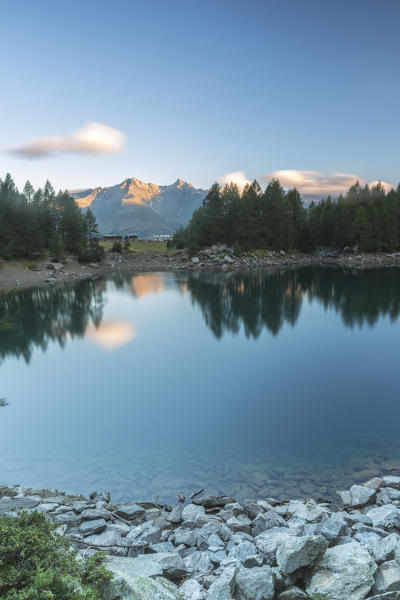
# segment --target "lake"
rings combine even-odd
[[[56,488],[72,492],[110,491],[115,502],[128,499],[173,501],[178,491],[187,494],[204,487],[207,493],[228,494],[238,498],[295,497],[333,498],[335,491],[380,473],[400,472],[400,271],[395,269],[355,271],[324,267],[249,273],[141,273],[109,281],[84,281],[62,288],[44,288],[20,291],[6,298],[0,313],[5,319],[0,335],[0,394],[9,404],[0,408],[0,482]]]

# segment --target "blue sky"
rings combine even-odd
[[[381,179],[391,183],[399,182],[398,156],[400,89],[400,38],[398,31],[400,4],[397,0],[370,1],[284,0],[276,1],[238,0],[106,1],[2,1],[0,125],[0,178],[9,170],[20,187],[28,177],[36,188],[48,177],[58,189],[114,184],[131,176],[163,185],[179,177],[204,188],[226,174],[239,171],[250,179],[289,169],[302,187],[305,178],[328,187],[334,173],[357,175],[365,181]],[[124,151],[93,154],[89,151],[56,152],[50,156],[24,158],[6,151],[45,136],[66,136],[94,121],[124,133]]]

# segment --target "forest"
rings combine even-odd
[[[369,252],[384,251],[388,252],[400,250],[400,185],[387,193],[380,183],[372,187],[357,182],[344,194],[333,200],[330,196],[323,200],[305,205],[297,189],[285,191],[278,180],[274,178],[263,191],[257,181],[245,186],[241,194],[235,183],[222,187],[217,183],[212,186],[201,207],[195,211],[188,226],[177,231],[172,242],[177,248],[189,247],[192,251],[218,243],[228,243],[237,253],[243,250],[267,248],[277,250],[311,252],[319,248],[328,248],[340,250],[355,248],[359,251]]]
[[[92,212],[88,210],[83,214],[68,191],[61,191],[56,194],[48,179],[43,188],[35,190],[30,182],[26,182],[22,192],[19,192],[10,174],[6,174],[4,180],[0,180],[0,257],[7,259],[34,256],[40,256],[46,249],[54,259],[61,261],[68,252],[75,255],[82,261],[97,261],[103,257],[104,251],[99,243],[97,226],[95,218]]]

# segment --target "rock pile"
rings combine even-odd
[[[273,498],[239,503],[232,498],[207,496],[174,507],[148,502],[112,504],[108,493],[92,493],[89,499],[79,496],[71,496],[51,490],[0,487],[0,514],[22,509],[44,511],[78,549],[83,558],[98,550],[106,552],[105,565],[115,575],[105,594],[108,600],[271,600],[400,600],[400,476],[388,476],[372,479],[362,485],[354,485],[348,490],[338,492],[342,505],[334,507],[331,503],[308,500],[279,501]]]

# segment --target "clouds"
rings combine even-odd
[[[88,338],[97,345],[106,350],[111,351],[119,347],[130,343],[137,335],[135,326],[131,321],[121,320],[105,320],[97,326],[90,324],[86,329],[85,333]]]
[[[336,173],[327,175],[317,171],[307,170],[284,169],[274,171],[270,173],[255,177],[258,181],[267,184],[273,179],[278,179],[284,188],[291,188],[296,187],[302,195],[321,198],[330,195],[336,197],[347,192],[350,187],[358,180],[362,186],[366,184],[365,180],[355,174],[341,173]],[[238,170],[237,172],[229,173],[218,179],[218,183],[225,184],[231,182],[237,183],[241,190],[246,183],[251,183],[244,172]],[[394,186],[386,182],[381,182],[386,192]],[[377,180],[369,183],[370,187],[377,184]]]
[[[12,152],[17,155],[24,158],[39,158],[62,152],[72,153],[95,154],[118,153],[123,151],[126,137],[121,131],[100,123],[94,122],[86,122],[84,126],[67,136],[50,136],[38,138],[13,149]]]
[[[229,173],[219,178],[218,177],[218,182],[222,185],[233,183],[237,185],[240,190],[242,190],[246,184],[250,184],[251,182],[246,176],[244,172],[240,171],[237,171]]]

